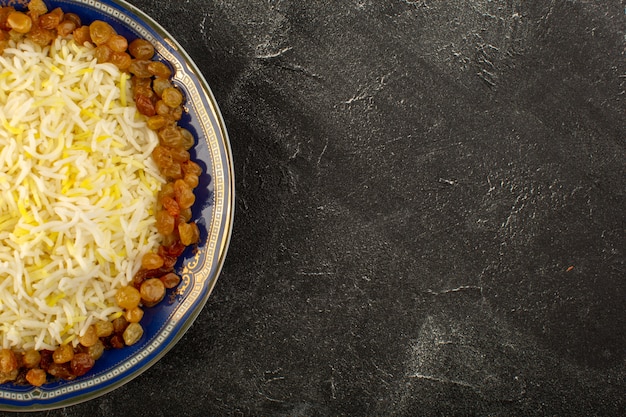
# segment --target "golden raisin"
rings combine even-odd
[[[126,309],[137,307],[139,305],[141,298],[139,291],[135,288],[131,286],[123,286],[116,292],[115,297],[117,303],[119,307]]]
[[[110,47],[105,44],[96,47],[94,53],[98,63],[106,63],[110,61],[113,52]]]
[[[120,70],[124,70],[128,69],[131,63],[131,58],[129,54],[125,52],[117,52],[113,51],[111,55],[110,62],[117,66]]]
[[[200,176],[202,173],[202,168],[196,163],[193,161],[189,160],[182,164],[183,171],[185,175],[191,175]]]
[[[147,123],[148,128],[152,130],[158,130],[164,127],[169,121],[165,116],[157,114],[148,118]]]
[[[158,195],[159,201],[162,205],[162,199],[166,197],[174,197],[174,187],[173,183],[169,182],[165,184],[161,187],[161,189]]]
[[[69,36],[76,28],[76,24],[70,20],[62,20],[56,28],[57,32],[59,36],[64,37]]]
[[[87,353],[95,360],[99,359],[102,355],[104,352],[104,345],[103,343],[99,338],[98,341],[92,346],[87,349]]]
[[[173,159],[178,162],[181,163],[181,167],[183,167],[184,163],[185,163],[190,160],[190,156],[189,152],[179,147],[175,147],[177,148],[170,149],[170,155],[171,153]]]
[[[27,33],[31,30],[32,26],[32,20],[29,16],[22,12],[14,11],[9,14],[7,18],[7,22],[8,26],[16,32],[23,34]]]
[[[128,326],[128,322],[124,316],[122,315],[112,321],[113,327],[116,334],[122,333],[126,328]]]
[[[17,369],[18,365],[17,363],[17,359],[14,353],[11,349],[0,349],[0,372],[7,374]]]
[[[192,212],[191,208],[188,208],[181,210],[180,215],[184,221],[184,222],[188,222],[191,218],[192,216]]]
[[[113,324],[109,321],[97,321],[94,326],[96,330],[96,333],[99,338],[102,337],[106,337],[110,336],[113,332],[114,331]]]
[[[151,61],[148,66],[148,69],[154,76],[164,78],[169,78],[172,74],[172,73],[169,67],[165,64],[161,62],[157,61]]]
[[[41,46],[47,46],[56,38],[57,34],[53,30],[43,29],[39,27],[33,27],[31,31],[27,33],[27,37],[37,44]]]
[[[197,243],[199,239],[199,232],[196,223],[181,223],[178,225],[178,229],[181,242],[183,245],[188,246]]]
[[[132,77],[131,80],[131,84],[133,89],[141,88],[145,88],[149,90],[151,90],[151,84],[152,80],[149,78]]]
[[[181,133],[183,137],[183,141],[182,146],[185,150],[189,150],[193,147],[195,143],[195,139],[192,133],[188,130],[184,128],[180,128]]]
[[[171,148],[177,148],[182,146],[183,138],[182,134],[177,126],[173,125],[168,125],[158,131],[158,136],[160,140],[161,145],[167,146]]]
[[[47,373],[55,377],[70,380],[76,378],[71,374],[70,367],[70,363],[68,362],[61,364],[56,363],[52,362],[47,369]]]
[[[165,104],[172,108],[175,108],[182,104],[183,99],[183,95],[176,87],[170,87],[165,89],[162,93],[161,99],[163,100]]]
[[[183,179],[183,175],[181,165],[179,162],[174,161],[170,166],[165,168],[161,169],[161,173],[166,177],[171,180]]]
[[[190,188],[196,188],[199,184],[199,177],[191,174],[186,174],[183,179],[187,185],[189,185]]]
[[[41,360],[41,355],[38,351],[34,349],[30,349],[23,353],[22,362],[25,367],[30,368],[34,368],[38,366]]]
[[[129,72],[135,76],[139,78],[149,78],[153,75],[148,71],[148,65],[150,61],[146,60],[132,59],[131,63],[129,67]]]
[[[28,4],[28,10],[32,13],[38,16],[40,16],[46,13],[47,13],[48,9],[46,5],[43,1],[44,0],[31,0]]]
[[[136,77],[131,78],[134,79],[145,80],[149,82],[147,84],[139,83],[134,87],[133,92],[133,97],[136,101],[139,95],[144,96],[152,101],[157,97],[153,91],[150,86],[150,79],[143,79]],[[131,63],[132,66],[132,60]]]
[[[176,274],[172,272],[165,275],[159,278],[163,283],[165,287],[166,288],[170,289],[175,287],[179,284],[180,280],[180,277]]]
[[[128,46],[128,42],[126,38],[124,36],[116,34],[113,34],[106,42],[107,45],[115,52],[124,52],[126,51]]]
[[[168,167],[172,165],[174,161],[169,148],[159,145],[155,147],[152,153],[152,156],[156,165],[161,170]],[[173,193],[173,188],[172,191]]]
[[[178,217],[180,213],[180,208],[178,204],[174,198],[170,197],[165,197],[161,200],[161,205],[162,203],[163,207],[170,215],[174,217]]]
[[[190,186],[183,180],[176,180],[174,184],[175,199],[178,203],[181,209],[188,208],[192,206],[195,201],[195,196]]]
[[[157,114],[166,116],[170,115],[172,109],[162,100],[158,100],[155,104],[155,109]]]
[[[62,364],[71,361],[74,356],[74,352],[73,348],[70,343],[61,345],[54,351],[52,356],[54,363],[58,364]]]
[[[84,45],[86,42],[91,43],[90,31],[88,26],[78,26],[73,32],[73,37],[75,42],[80,45]]]
[[[79,337],[79,342],[82,346],[87,347],[93,346],[99,339],[98,336],[95,325],[90,325],[86,330],[84,334],[84,335]]]
[[[139,323],[142,318],[144,314],[144,311],[139,307],[135,307],[135,308],[127,310],[126,310],[124,314],[126,319],[129,323]]]
[[[156,226],[158,231],[163,235],[170,235],[173,233],[175,224],[175,218],[169,214],[166,210],[159,210],[156,215]]]
[[[126,329],[123,334],[123,338],[124,342],[128,347],[138,342],[142,336],[144,332],[142,326],[138,323],[130,323]]]
[[[182,105],[180,105],[174,108],[169,112],[169,116],[172,120],[177,121],[181,119],[183,113],[183,109]]]
[[[35,386],[39,386],[43,385],[46,381],[47,377],[47,372],[42,369],[38,368],[34,368],[29,370],[26,374],[25,378],[31,385]]]
[[[64,20],[70,21],[74,23],[77,28],[82,26],[82,23],[80,18],[77,14],[73,13],[65,13],[63,19]]]
[[[96,45],[101,45],[107,42],[115,33],[115,31],[111,25],[106,22],[99,20],[97,20],[89,25],[89,31],[91,39]]]
[[[173,86],[169,79],[165,78],[155,78],[153,81],[153,88],[158,97],[162,96],[164,90],[168,88],[172,88]]]
[[[163,266],[164,261],[162,257],[161,256],[157,254],[152,252],[147,252],[142,258],[142,267],[146,269],[157,269]]]
[[[134,39],[129,45],[129,51],[132,56],[137,59],[151,59],[154,54],[154,49],[153,45],[149,42],[143,39]]]
[[[141,284],[140,288],[141,298],[144,304],[149,307],[157,304],[164,298],[165,294],[165,287],[162,281],[156,278],[151,278],[146,280]]]
[[[63,19],[63,11],[58,7],[48,13],[41,15],[39,19],[39,26],[42,28],[51,30],[56,28],[60,24]]]

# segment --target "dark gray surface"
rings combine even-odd
[[[39,414],[49,416],[485,416],[616,416],[625,414],[626,338],[624,252],[626,88],[624,3],[616,0],[316,1],[164,1],[132,0],[173,34],[202,70],[220,105],[231,137],[237,178],[237,205],[232,245],[216,290],[193,327],[164,359],[128,385],[86,404]]]

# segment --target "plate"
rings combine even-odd
[[[24,411],[45,410],[73,405],[107,393],[133,379],[159,360],[183,335],[201,311],[215,285],[226,255],[232,228],[234,205],[234,178],[231,152],[226,128],[213,94],[201,73],[185,51],[167,31],[143,12],[122,0],[45,0],[49,10],[59,6],[66,12],[76,12],[87,25],[94,20],[104,20],[129,39],[140,37],[149,40],[155,47],[157,59],[166,61],[176,70],[172,81],[185,93],[185,113],[179,124],[192,132],[196,138],[196,145],[191,151],[192,158],[205,169],[195,190],[196,198],[192,214],[202,233],[197,248],[187,248],[175,266],[182,279],[178,287],[169,291],[165,300],[155,307],[146,309],[142,324],[145,330],[143,338],[135,345],[116,350],[108,350],[89,373],[72,381],[55,381],[39,387],[0,384],[0,410]],[[0,5],[22,5],[26,1],[0,0]]]

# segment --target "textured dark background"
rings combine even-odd
[[[156,365],[125,386],[88,403],[39,414],[45,416],[609,416],[625,415],[626,371],[625,258],[626,18],[623,0],[459,0],[451,1],[195,0],[179,1],[131,0],[173,34],[193,58],[213,89],[230,133],[236,174],[237,204],[232,243],[222,275],[209,302],[188,334]]]

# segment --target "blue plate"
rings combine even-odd
[[[130,40],[141,37],[154,44],[158,59],[168,62],[175,70],[173,81],[185,94],[185,114],[179,124],[192,132],[196,138],[196,144],[191,152],[192,158],[202,166],[204,171],[197,189],[193,214],[201,232],[201,238],[197,248],[188,248],[175,267],[182,278],[180,285],[169,293],[164,301],[154,308],[147,309],[142,322],[145,332],[141,340],[133,346],[107,351],[90,372],[72,381],[57,381],[38,387],[0,384],[0,410],[24,411],[45,410],[72,405],[104,394],[122,385],[140,374],[156,362],[180,339],[196,318],[205,304],[215,284],[224,261],[231,234],[234,208],[234,178],[231,152],[226,129],[217,104],[209,87],[198,69],[184,50],[161,26],[135,7],[122,0],[46,0],[49,9],[60,7],[66,12],[75,12],[87,24],[94,20],[106,21]],[[19,9],[26,1],[0,0],[0,5],[13,5]]]

